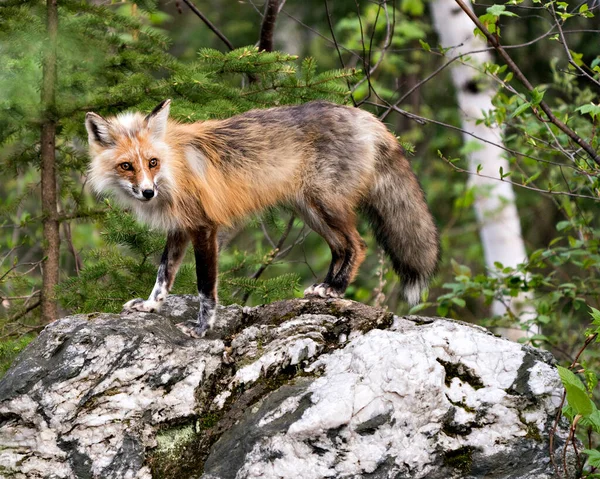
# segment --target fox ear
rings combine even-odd
[[[151,133],[156,138],[162,140],[166,134],[167,124],[170,109],[171,99],[166,99],[154,108],[152,112],[145,117],[145,122]]]
[[[107,147],[115,144],[110,131],[110,126],[107,120],[97,114],[89,111],[86,115],[85,123],[88,134],[88,138],[90,145],[97,145],[101,147]]]

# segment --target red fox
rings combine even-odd
[[[139,113],[125,113],[106,119],[94,113],[87,113],[86,122],[92,159],[89,174],[90,187],[97,193],[112,192],[117,200],[134,211],[141,221],[167,232],[167,240],[154,287],[148,300],[134,299],[123,305],[126,311],[158,311],[171,288],[189,241],[194,247],[200,307],[197,320],[186,326],[192,335],[200,337],[213,325],[217,301],[217,231],[252,213],[274,204],[286,204],[294,209],[310,227],[326,240],[331,250],[332,260],[324,281],[307,288],[304,296],[341,297],[354,277],[365,256],[366,246],[356,230],[356,211],[362,211],[370,221],[377,241],[389,256],[396,272],[403,279],[403,294],[410,305],[417,304],[437,266],[439,255],[438,233],[421,188],[397,140],[378,119],[364,110],[318,101],[299,105],[249,111],[225,120],[213,120],[184,124],[169,119],[170,100],[165,100],[146,116]]]

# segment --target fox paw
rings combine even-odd
[[[176,325],[183,333],[193,338],[200,338],[204,337],[206,333],[209,329],[209,325],[206,321],[201,323],[197,321],[189,320],[182,323]]]
[[[336,298],[340,298],[344,295],[326,283],[321,283],[319,284],[315,284],[311,286],[304,291],[304,296],[307,297]]]
[[[123,305],[122,312],[132,312],[136,311],[141,312],[156,312],[161,308],[162,303],[156,301],[146,300],[141,298],[137,298],[127,302]]]

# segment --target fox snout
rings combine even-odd
[[[131,190],[135,198],[143,202],[147,202],[151,200],[157,196],[157,190],[156,185],[149,183],[145,183],[147,184],[131,185]]]

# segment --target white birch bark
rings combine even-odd
[[[470,174],[469,183],[475,190],[474,206],[479,225],[479,230],[485,257],[485,264],[490,271],[495,270],[494,262],[513,267],[525,261],[526,255],[513,188],[509,183]],[[492,109],[492,99],[495,93],[493,84],[478,81],[484,63],[492,60],[488,51],[465,56],[467,65],[457,61],[450,67],[453,81],[458,96],[457,101],[461,114],[463,130],[496,144],[502,144],[501,131],[498,126],[488,127],[484,123],[476,124],[476,120],[483,118],[483,112]],[[475,26],[454,0],[432,0],[431,7],[434,23],[442,47],[451,48],[447,55],[453,56],[485,49],[487,44],[473,33]],[[463,133],[463,141],[479,141],[479,149],[468,154],[470,171],[476,172],[479,164],[483,174],[498,178],[501,167],[504,173],[509,171],[508,161],[504,158],[502,149]],[[504,302],[523,320],[531,319],[535,314],[528,294],[522,294],[516,298],[505,298]],[[503,329],[500,333],[514,340],[538,332],[533,330]],[[500,315],[506,312],[506,306],[500,301],[493,301],[492,314]]]

